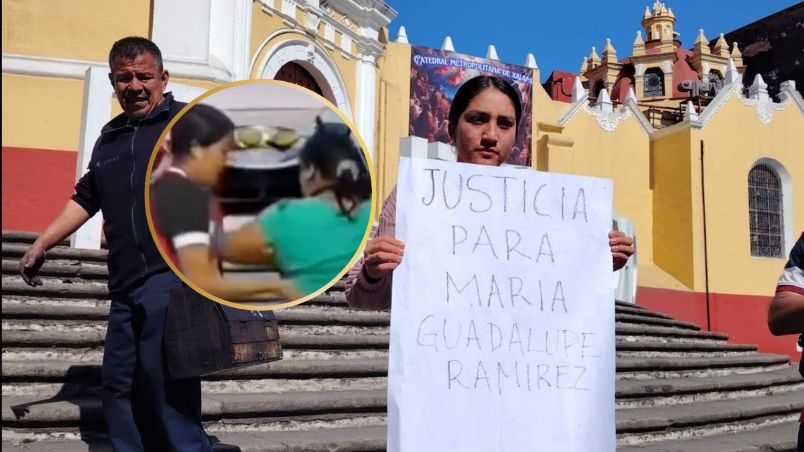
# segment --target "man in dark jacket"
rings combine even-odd
[[[109,55],[110,80],[118,100],[124,112],[105,125],[95,145],[88,170],[75,186],[75,192],[62,211],[19,261],[23,278],[29,285],[40,285],[38,270],[44,262],[46,251],[75,231],[100,209],[104,218],[104,231],[108,246],[109,287],[111,303],[102,370],[102,388],[104,411],[111,441],[117,452],[154,450],[211,451],[211,446],[201,423],[200,379],[170,380],[166,372],[163,348],[165,319],[170,290],[181,287],[181,282],[169,269],[161,257],[150,235],[144,209],[145,174],[152,151],[165,127],[184,105],[165,92],[169,77],[162,64],[161,52],[153,42],[141,37],[129,37],[114,43]]]

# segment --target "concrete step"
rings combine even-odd
[[[617,420],[618,443],[623,446],[717,434],[729,431],[747,431],[756,429],[760,425],[772,422],[786,422],[796,419],[804,406],[804,390],[760,397],[732,400],[720,400],[690,404],[656,407],[619,409],[616,414]]]
[[[285,431],[217,433],[214,425],[207,427],[208,432],[214,435],[215,441],[238,446],[242,452],[309,452],[380,451],[386,448],[386,427],[373,425],[364,427],[326,428],[310,431]],[[617,452],[794,452],[798,423],[794,422],[768,424],[753,431],[744,431],[684,440],[674,440],[639,446],[619,446]],[[105,435],[85,431],[83,441],[78,434],[52,433],[53,438],[30,442],[27,432],[3,429],[3,451],[15,452],[113,452]],[[215,452],[224,452],[223,446],[217,446]],[[68,435],[69,439],[57,439]]]
[[[108,251],[103,249],[99,250],[82,249],[72,248],[64,246],[57,246],[47,252],[47,260],[56,259],[77,260],[95,262],[105,262]],[[25,243],[7,242],[2,242],[2,256],[4,260],[9,259],[21,258],[30,245]]]
[[[757,423],[787,422],[804,407],[804,389],[793,393],[777,394],[758,398],[710,401],[688,405],[679,405],[645,408],[618,409],[615,413],[619,444],[625,446],[651,442],[718,434],[726,427],[736,431],[753,429]],[[281,417],[338,412],[367,413],[381,413],[385,410],[386,394],[384,390],[360,390],[354,391],[301,392],[239,394],[205,394],[203,405],[204,417],[208,420],[258,418],[277,416]],[[6,397],[2,401],[4,427],[69,426],[80,426],[84,428],[102,428],[104,423],[98,398],[77,398],[47,401],[36,398]]]
[[[204,394],[239,393],[249,394],[258,393],[277,393],[295,391],[320,392],[336,390],[366,390],[385,389],[387,385],[387,377],[356,377],[342,378],[334,377],[330,378],[281,379],[240,379],[202,381],[202,390]],[[4,382],[2,388],[2,397],[36,397],[41,399],[55,397],[100,397],[100,383],[98,379],[87,378],[83,380],[79,379],[71,382],[22,382],[14,383]]]
[[[616,402],[618,408],[648,407],[695,403],[706,401],[757,397],[804,390],[804,382],[794,367],[788,366],[778,371],[755,374],[738,374],[715,377],[688,379],[618,380],[616,384]],[[3,385],[3,396],[36,396],[42,398],[57,396],[99,396],[99,366],[78,365],[63,361],[33,362],[10,362],[6,363]],[[222,379],[203,382],[204,394],[233,392],[248,393],[294,391],[321,391],[355,389],[385,389],[387,379],[382,377],[318,378],[312,375],[304,379],[239,379],[235,376],[228,380]]]
[[[688,356],[695,354],[712,354],[707,356],[715,356],[719,354],[742,354],[755,352],[758,347],[752,344],[735,344],[719,341],[700,342],[694,341],[671,341],[667,342],[661,341],[653,341],[647,340],[643,341],[617,340],[616,345],[617,352],[628,352],[630,356],[642,356],[646,357],[659,356],[667,356],[671,354],[684,354]]]
[[[701,329],[697,324],[671,319],[667,319],[658,317],[641,315],[637,315],[629,313],[623,313],[615,312],[615,321],[619,323],[628,324],[651,325],[673,327],[697,331]]]
[[[630,314],[657,318],[670,319],[674,319],[671,316],[657,312],[649,310],[646,308],[638,305],[615,302],[615,308],[618,313]]]
[[[627,358],[617,359],[617,368],[616,379],[621,380],[639,380],[685,378],[705,378],[738,374],[755,374],[780,370],[789,367],[788,357],[779,355],[752,356],[727,356],[714,358],[698,357],[686,358],[682,357],[658,358]]]
[[[310,391],[273,393],[227,393],[203,395],[203,416],[205,420],[283,417],[337,412],[342,413],[384,413],[386,409],[386,393],[385,389],[375,390]],[[105,424],[100,399],[96,397],[90,398],[60,398],[56,400],[49,400],[38,397],[4,397],[2,403],[2,420],[4,427],[61,426],[89,426],[103,428]]]
[[[757,424],[751,429],[744,428],[740,431],[729,431],[719,434],[684,439],[676,438],[664,441],[653,442],[636,446],[626,446],[618,447],[617,452],[750,452],[796,452],[796,440],[799,423],[795,421],[775,422],[770,421],[763,425]]]
[[[618,408],[646,407],[696,403],[706,401],[758,397],[786,392],[794,392],[804,390],[804,381],[794,366],[787,366],[776,371],[748,374],[736,374],[697,378],[672,378],[643,380],[618,380],[616,384],[616,402]]]
[[[316,378],[387,377],[387,357],[360,357],[351,359],[285,359],[268,364],[264,364],[231,370],[207,376],[205,380],[212,381],[242,379],[265,379],[288,378],[311,379]],[[27,381],[34,378],[39,381],[78,381],[89,380],[100,381],[100,362],[85,361],[78,364],[71,361],[50,360],[46,361],[3,361],[3,382]]]
[[[17,243],[32,244],[40,234],[36,232],[20,231],[6,230],[2,232],[2,243]],[[69,246],[69,238],[64,240],[57,245],[61,246]]]
[[[108,270],[105,264],[96,263],[96,264],[83,263],[79,261],[52,261],[48,260],[40,269],[39,274],[44,279],[62,280],[67,278],[80,280],[97,281],[105,283],[108,278]],[[3,280],[19,274],[18,260],[2,260],[2,268]]]
[[[706,341],[727,341],[728,335],[723,333],[693,330],[694,329],[651,325],[616,322],[615,327],[618,335],[626,336],[634,341],[644,340],[648,337],[653,338],[664,338],[667,340],[678,338],[699,340]]]
[[[22,281],[20,277],[3,277],[2,282],[2,287],[3,297],[10,295],[21,296],[27,298],[75,299],[82,299],[86,298],[95,299],[108,299],[108,290],[105,284],[93,283],[82,281],[71,283],[56,281],[47,278],[42,281],[44,285],[33,287],[29,286]]]
[[[377,452],[385,450],[386,438],[386,426],[369,425],[362,427],[324,428],[308,431],[274,431],[266,432],[252,431],[244,433],[218,433],[214,434],[216,440],[230,445],[236,445],[240,449],[225,449],[220,446],[215,447],[216,452],[230,451],[255,452]],[[3,450],[13,452],[112,452],[111,446],[105,435],[88,435],[86,440],[82,440],[78,437],[69,439],[52,439],[33,442],[6,441],[6,437],[14,437],[4,428],[3,433]]]
[[[278,378],[305,378],[386,376],[387,366],[387,355],[381,349],[373,353],[364,351],[300,351],[288,350],[283,360],[266,365],[253,366],[210,376],[208,380]],[[669,378],[712,377],[730,375],[754,374],[787,369],[789,365],[788,357],[780,355],[758,354],[752,356],[734,356],[707,358],[621,358],[617,360],[617,380],[651,380]],[[13,361],[4,356],[3,382],[82,380],[92,378],[95,382],[99,378],[100,362],[83,360],[79,365],[74,361],[61,361],[53,359],[46,361]]]
[[[3,360],[52,359],[79,360],[86,359],[93,354],[97,356],[94,360],[99,360],[103,352],[105,329],[101,323],[94,326],[80,325],[69,330],[50,328],[39,329],[29,326],[19,329],[14,328],[20,325],[6,324],[3,330],[4,341]],[[355,327],[312,327],[283,325],[280,333],[285,350],[388,350],[389,337],[385,328],[379,331],[374,327],[360,329],[355,332]],[[697,358],[739,356],[752,356],[757,346],[723,343],[712,343],[654,342],[634,343],[626,341],[616,341],[617,359],[636,358]],[[333,328],[338,331],[328,333]]]

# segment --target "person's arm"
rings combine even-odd
[[[802,293],[798,293],[784,290],[777,292],[770,305],[768,316],[768,324],[770,331],[773,335],[804,334],[804,289],[801,289]]]
[[[804,334],[804,231],[791,251],[789,259],[777,284],[775,295],[769,306],[768,317],[768,324],[770,332],[775,335],[798,334]]]
[[[50,249],[73,233],[99,210],[100,201],[96,192],[94,182],[94,173],[90,170],[81,177],[76,185],[74,194],[57,217],[51,222],[45,230],[26,251],[19,262],[19,270],[24,282],[31,286],[43,285],[38,273],[46,258],[46,251]]]
[[[262,235],[260,225],[253,221],[242,226],[236,230],[225,234],[220,252],[220,258],[225,261],[236,263],[272,266],[274,265],[274,255],[273,248],[267,245]]]
[[[213,295],[231,301],[259,300],[278,296],[290,300],[298,298],[298,292],[293,284],[285,280],[265,281],[229,281],[223,277],[213,256],[210,233],[210,202],[209,193],[185,179],[164,176],[153,186],[151,200],[157,226],[163,235],[169,239],[176,253],[178,267],[187,279],[199,288]]]
[[[220,273],[216,265],[210,258],[210,251],[208,243],[199,243],[189,244],[177,248],[177,254],[181,269],[188,279],[202,289],[214,295],[229,301],[253,301],[277,296],[289,300],[294,300],[300,298],[300,294],[293,283],[287,280],[263,281],[227,281]]]
[[[364,251],[364,256],[360,258],[348,273],[346,285],[346,296],[348,304],[353,308],[378,310],[389,309],[391,305],[392,280],[392,270],[396,268],[401,261],[404,244],[400,241],[394,239],[395,230],[396,189],[394,188],[384,203],[379,222],[377,236],[368,242]]]

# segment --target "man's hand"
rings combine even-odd
[[[23,279],[28,285],[33,287],[42,285],[43,284],[38,274],[40,268],[45,261],[46,257],[45,249],[35,243],[30,247],[28,249],[20,260],[19,265],[20,273]]]
[[[633,255],[635,251],[632,238],[625,236],[624,232],[616,231],[610,231],[608,236],[613,260],[613,270],[616,271],[624,267],[631,255]]]
[[[385,273],[394,269],[398,266],[402,259],[404,250],[404,243],[391,237],[385,236],[380,236],[373,239],[368,242],[364,251],[364,269],[369,278],[376,280],[381,279]]]

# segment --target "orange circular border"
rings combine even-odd
[[[323,97],[302,87],[287,82],[272,80],[244,80],[228,83],[211,89],[187,104],[167,125],[159,137],[152,151],[146,172],[145,196],[146,204],[146,215],[149,231],[162,257],[173,272],[186,284],[200,294],[213,301],[239,309],[265,311],[284,309],[301,304],[320,295],[342,278],[358,259],[368,239],[376,211],[376,184],[373,161],[367,150],[366,145],[353,123],[333,104]],[[367,164],[371,183],[371,207],[369,219],[365,232],[359,246],[346,266],[331,280],[318,290],[299,299],[273,306],[264,307],[229,301],[216,296],[200,288],[182,273],[168,256],[157,237],[151,214],[150,191],[152,169],[158,150],[168,133],[179,119],[193,106],[216,93],[231,88],[249,84],[266,84],[293,89],[315,98],[339,116],[350,129],[358,142]]]

